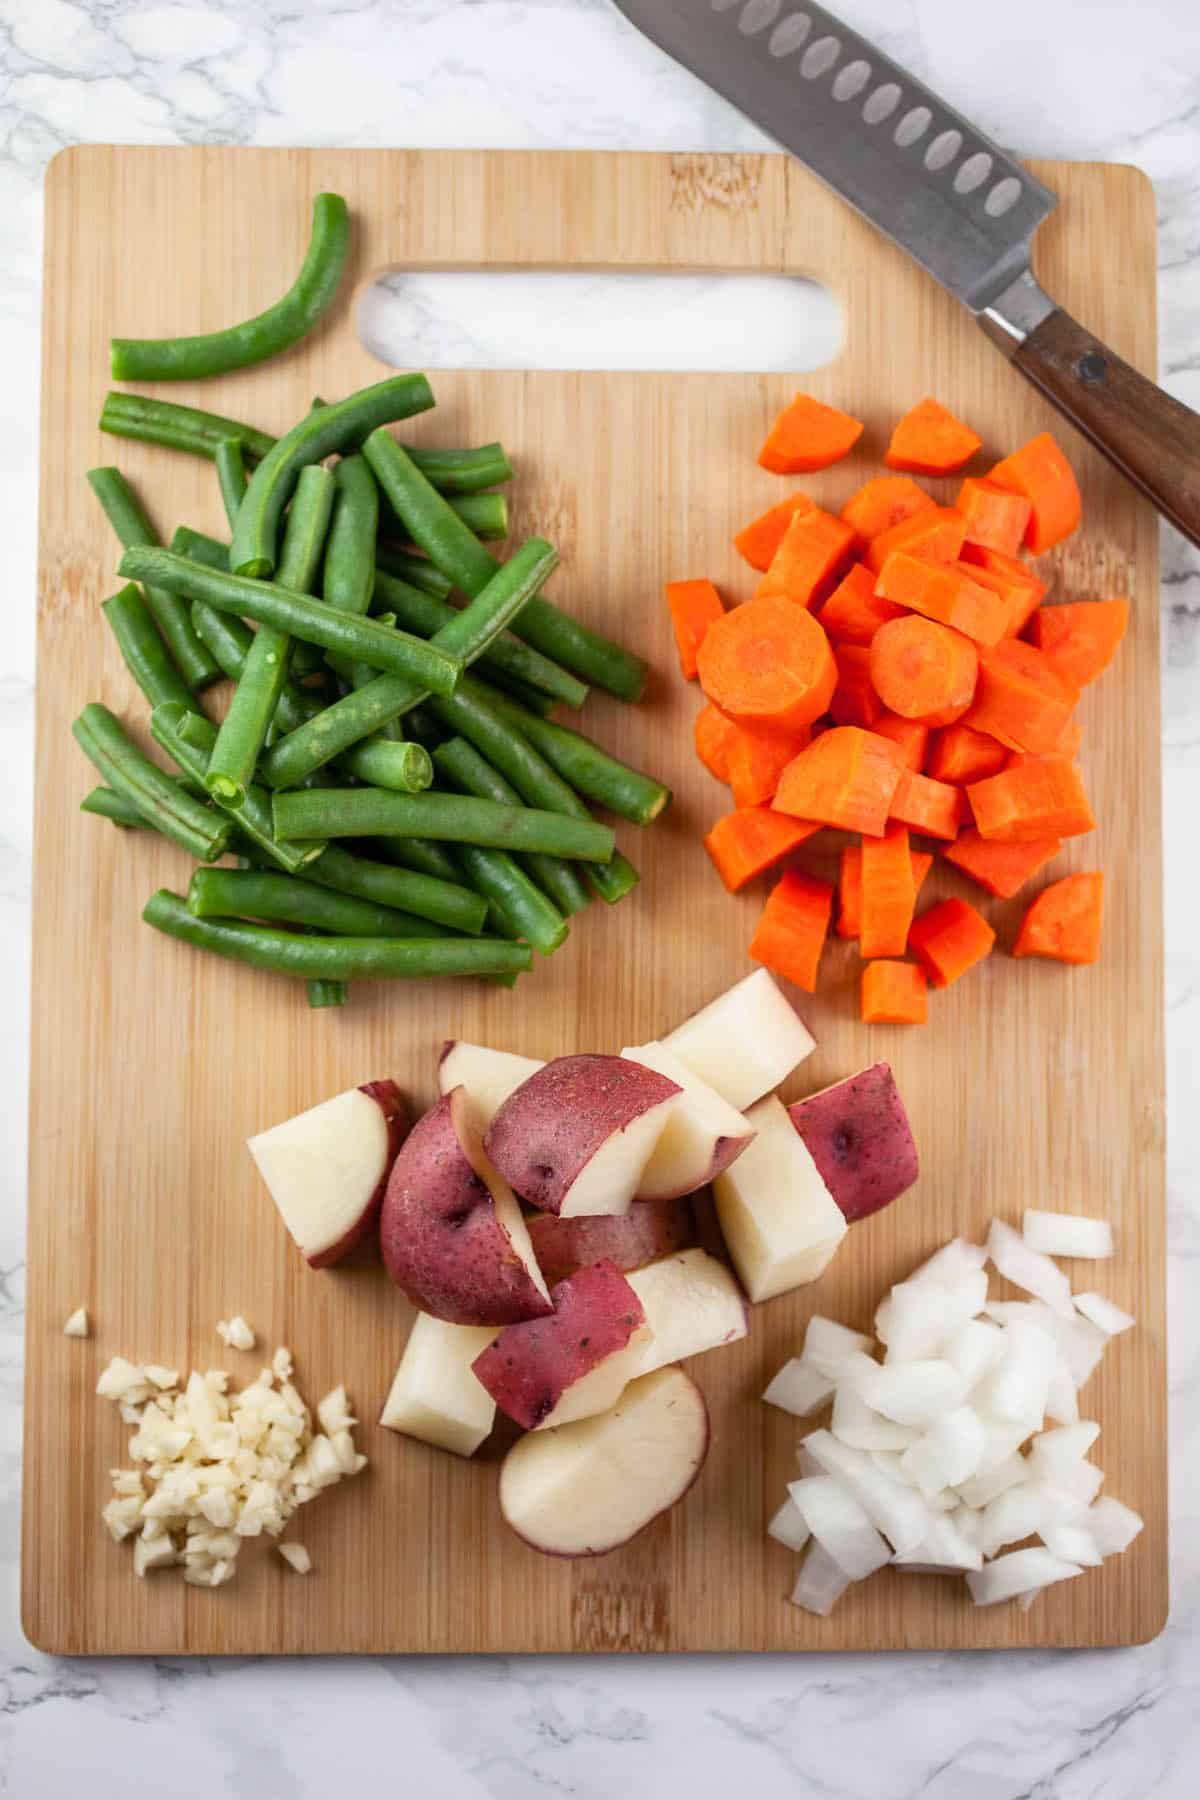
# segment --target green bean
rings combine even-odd
[[[461,934],[476,935],[483,929],[487,906],[477,893],[462,884],[456,867],[438,845],[428,846],[440,854],[431,860],[440,868],[448,865],[450,877],[393,866],[357,856],[331,844],[304,872],[306,879],[369,902],[409,914]],[[416,840],[406,840],[406,848],[412,848]]]
[[[410,451],[413,461],[431,483],[444,493],[472,493],[504,484],[512,478],[513,470],[501,444],[495,442],[471,450],[418,448]]]
[[[508,534],[509,524],[507,499],[503,494],[487,492],[450,496],[449,503],[462,522],[481,539],[504,539]]]
[[[433,406],[433,395],[423,374],[397,375],[360,391],[342,401],[309,413],[270,449],[253,474],[234,529],[230,558],[231,569],[240,576],[269,577],[275,566],[279,523],[301,468],[362,442],[371,432],[389,422],[411,416]]]
[[[537,851],[590,861],[608,862],[615,846],[612,831],[596,822],[530,808],[515,808],[472,797],[434,793],[407,795],[370,788],[345,789],[322,789],[277,793],[274,798],[273,817],[276,836],[289,841],[350,836],[414,836],[520,851]]]
[[[350,243],[349,213],[344,198],[334,193],[319,193],[314,200],[310,242],[298,276],[286,294],[266,310],[229,328],[201,335],[158,339],[113,338],[111,349],[113,379],[132,381],[198,379],[226,373],[266,360],[302,340],[333,301],[340,283]]]
[[[323,979],[309,979],[306,984],[306,991],[309,1008],[320,1009],[345,1005],[350,997],[347,984],[341,980]]]
[[[292,641],[284,630],[262,624],[254,637],[211,756],[206,779],[209,791],[219,798],[240,802],[250,783],[288,674]],[[334,477],[317,463],[302,470],[287,518],[280,560],[280,585],[305,594],[316,578],[333,501]]]
[[[72,730],[77,742],[111,788],[134,806],[156,828],[202,861],[214,861],[226,852],[230,831],[229,823],[183,789],[151,761],[130,741],[116,717],[102,704],[90,703],[73,723]]]
[[[274,871],[245,871],[207,868],[194,871],[187,897],[188,910],[198,917],[239,917],[307,927],[335,936],[393,938],[437,936],[441,933],[404,912],[351,897],[310,881]]]
[[[139,588],[133,584],[127,584],[117,593],[101,603],[101,609],[112,631],[127,667],[151,706],[167,701],[175,701],[191,707],[193,697],[168,654]]]
[[[452,584],[434,566],[427,557],[404,550],[383,542],[377,542],[375,552],[377,570],[385,572],[438,599],[444,599],[452,590]]]
[[[80,802],[80,811],[109,819],[113,823],[124,828],[156,830],[156,826],[129,801],[124,796],[105,786],[97,786]]]
[[[540,718],[548,717],[557,703],[553,696],[518,679],[496,671],[495,667],[488,667],[487,672],[487,681],[493,692],[501,694],[517,703]]]
[[[519,732],[576,792],[638,825],[650,824],[671,803],[672,791],[653,778],[615,759],[582,734],[536,716],[504,696],[494,692],[488,697],[495,712],[513,729]]]
[[[219,610],[273,625],[302,640],[345,653],[388,673],[401,674],[433,691],[452,691],[460,668],[458,658],[406,633],[384,627],[371,620],[337,612],[309,597],[270,582],[224,573],[165,550],[138,549],[126,551],[118,571],[129,577],[150,579],[189,599],[204,601]]]
[[[389,837],[385,835],[374,837],[373,849],[404,869],[452,884],[461,884],[462,877],[461,871],[453,856],[441,843],[418,837]]]
[[[145,599],[188,689],[200,689],[219,677],[218,667],[193,630],[187,606],[175,595],[148,582],[145,586]],[[138,498],[119,470],[112,466],[89,470],[87,478],[123,548],[158,546],[159,539]]]
[[[217,571],[228,572],[228,545],[215,538],[182,524],[176,528],[170,543],[170,551]]]
[[[342,759],[342,765],[358,780],[368,785],[406,793],[419,793],[429,788],[433,779],[433,765],[428,751],[418,744],[407,741],[392,741],[378,737],[353,745]]]
[[[214,454],[215,467],[223,504],[230,527],[234,524],[241,501],[244,497],[248,481],[241,440],[235,436],[218,441]]]
[[[113,390],[106,396],[99,422],[100,429],[110,434],[211,458],[220,440],[235,437],[241,441],[246,455],[255,460],[264,458],[276,440],[268,434],[234,420],[202,410],[150,397]]]
[[[368,612],[375,582],[375,547],[378,525],[379,490],[372,471],[361,454],[341,458],[333,471],[336,488],[334,507],[325,553],[322,594],[327,605],[358,616]]]
[[[470,597],[479,591],[494,573],[495,560],[439,493],[433,488],[400,445],[381,428],[370,435],[363,448],[381,486],[414,542],[443,573]],[[514,634],[582,678],[628,700],[638,700],[644,687],[647,666],[639,659],[559,611],[552,603],[540,598],[526,609]]]
[[[608,864],[589,863],[586,870],[587,878],[598,895],[609,905],[615,904],[627,895],[640,880],[639,872],[618,849]]]
[[[170,936],[263,969],[304,978],[349,980],[358,977],[419,978],[430,976],[487,975],[528,970],[533,960],[528,946],[488,938],[392,939],[306,936],[230,920],[199,920],[190,913],[183,899],[167,890],[159,890],[142,909],[144,921]]]
[[[455,788],[472,795],[510,805],[521,805],[520,794],[462,737],[454,737],[434,750],[433,759],[442,775]],[[565,859],[534,853],[522,858],[522,865],[535,883],[547,893],[563,913],[569,915],[584,911],[590,902],[589,892],[577,869]]]
[[[459,853],[465,872],[517,938],[525,939],[544,955],[551,955],[565,940],[569,931],[568,921],[510,854],[498,849],[463,845]]]
[[[206,781],[211,755],[217,739],[217,729],[203,716],[173,704],[155,708],[150,719],[151,735],[186,774],[202,784]],[[251,784],[240,801],[217,799],[218,806],[245,836],[277,865],[289,873],[296,873],[321,854],[324,845],[320,842],[297,844],[276,842],[268,795],[258,784]]]

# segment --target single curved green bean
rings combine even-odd
[[[333,514],[325,550],[322,592],[325,603],[341,611],[362,615],[369,610],[375,582],[375,550],[378,527],[379,489],[369,465],[360,454],[340,458],[333,472],[336,487]]]
[[[309,979],[306,984],[307,1003],[311,1009],[321,1009],[346,1005],[349,998],[348,986],[344,981],[327,979]]]
[[[101,703],[90,703],[73,723],[72,732],[84,752],[111,788],[132,804],[157,829],[202,861],[214,861],[226,852],[230,833],[230,822],[185,791],[131,742],[116,717]]]
[[[457,868],[438,845],[427,846],[440,854],[429,859],[438,869],[448,867],[449,877],[424,870],[401,868],[363,858],[331,845],[305,871],[305,878],[345,894],[415,916],[454,932],[475,936],[482,931],[487,910],[486,904],[476,892],[462,884]],[[405,848],[411,848],[415,840],[407,840]]]
[[[240,440],[248,457],[257,461],[265,456],[276,440],[268,434],[240,422],[210,412],[147,396],[112,390],[107,394],[99,421],[100,429],[108,433],[213,459],[217,443],[233,436]]]
[[[198,917],[234,917],[301,926],[336,936],[394,938],[437,936],[439,931],[401,911],[349,896],[323,885],[275,871],[204,868],[194,871],[187,895],[188,910]]]
[[[332,302],[340,283],[350,243],[350,221],[345,199],[334,193],[319,193],[314,200],[310,241],[298,277],[285,295],[262,313],[225,329],[201,335],[157,339],[141,338],[113,338],[111,349],[112,376],[117,380],[146,381],[207,378],[258,363],[291,347],[305,337]]]
[[[434,793],[410,795],[369,788],[290,791],[274,795],[273,817],[276,836],[284,840],[369,836],[415,836],[517,851],[539,851],[587,861],[607,862],[613,854],[613,832],[596,822],[530,808],[515,808],[472,797]]]
[[[657,818],[671,802],[672,792],[665,785],[613,757],[582,734],[530,713],[520,705],[495,691],[488,696],[494,710],[512,729],[518,731],[577,793],[636,824],[645,825]]]
[[[503,494],[488,492],[449,496],[449,503],[462,522],[480,538],[496,540],[505,538],[508,534],[509,524],[507,499]]]
[[[213,570],[167,550],[133,549],[124,554],[118,572],[130,577],[155,581],[190,600],[202,600],[218,610],[273,625],[302,640],[355,657],[385,672],[403,675],[433,692],[453,690],[461,666],[457,658],[404,632],[382,626],[373,620],[336,612],[313,599],[273,583]]]
[[[101,603],[101,610],[113,632],[124,661],[137,684],[152,706],[168,701],[174,701],[190,707],[193,703],[191,694],[169,655],[140,590],[135,584],[127,584],[117,593]]]
[[[377,570],[399,579],[425,593],[444,600],[452,590],[452,584],[425,556],[404,550],[387,543],[377,542],[375,552]]]
[[[493,443],[472,449],[442,449],[415,448],[410,453],[414,462],[430,482],[443,493],[472,493],[502,485],[512,478],[513,470],[501,443]]]
[[[217,571],[228,572],[228,545],[213,537],[182,524],[175,529],[169,545],[172,552]]]
[[[248,484],[248,479],[241,440],[235,436],[218,441],[214,454],[214,462],[223,504],[231,530]]]
[[[385,835],[374,837],[372,848],[405,870],[424,875],[451,885],[462,885],[462,873],[452,854],[441,843],[418,837],[389,837]],[[409,910],[418,910],[410,905]]]
[[[432,785],[433,765],[428,751],[417,743],[406,741],[392,741],[379,737],[352,746],[342,759],[344,768],[358,780],[368,785],[406,793],[422,793]]]
[[[404,449],[382,428],[371,433],[363,448],[382,489],[413,541],[455,585],[472,597],[491,579],[496,562],[441,494],[434,489]],[[640,698],[648,671],[643,661],[564,614],[550,602],[541,598],[528,606],[513,633],[578,676],[630,701]]]
[[[221,671],[193,630],[187,605],[175,595],[147,581],[144,585],[146,602],[188,688],[199,689],[217,679]],[[87,479],[124,549],[158,546],[159,539],[137,496],[124,477],[115,467],[102,467],[88,471]]]
[[[550,955],[564,942],[569,932],[568,921],[542,890],[534,882],[512,855],[498,849],[463,845],[458,853],[465,871],[480,893],[487,897],[495,911],[517,938],[525,939],[544,955]]]
[[[234,529],[230,555],[231,568],[236,574],[257,577],[269,576],[275,567],[278,525],[302,467],[318,462],[330,454],[358,446],[371,432],[389,422],[409,417],[434,406],[432,391],[423,374],[395,376],[357,392],[346,399],[309,413],[270,449],[253,474]]]
[[[114,790],[104,786],[97,786],[80,803],[80,812],[102,817],[123,828],[154,830],[158,828],[128,800]]]
[[[445,781],[460,791],[504,804],[521,805],[520,794],[462,737],[454,737],[435,749],[431,757]],[[531,852],[522,859],[522,865],[535,883],[549,895],[561,912],[569,916],[584,911],[590,902],[589,891],[575,866],[564,859]]]
[[[548,717],[557,703],[552,695],[530,686],[526,682],[499,672],[493,667],[489,667],[486,672],[489,686],[495,691],[514,701],[539,718]]]
[[[414,978],[434,976],[487,975],[521,972],[531,967],[532,953],[528,946],[490,938],[381,939],[307,936],[234,921],[199,920],[190,913],[184,900],[167,890],[160,890],[145,904],[142,920],[170,936],[263,969],[309,979],[353,979],[357,977]]]
[[[586,869],[587,878],[597,894],[609,905],[615,904],[625,897],[640,881],[639,872],[620,850],[616,850],[610,862],[606,864],[589,863]]]

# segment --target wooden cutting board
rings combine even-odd
[[[47,179],[23,1619],[35,1644],[62,1653],[693,1650],[1108,1645],[1145,1640],[1162,1628],[1167,1606],[1162,1013],[1157,530],[1153,514],[1005,365],[951,301],[784,157],[248,149],[75,148],[54,159]],[[618,1554],[576,1563],[542,1558],[511,1537],[497,1516],[495,1450],[467,1464],[374,1426],[411,1316],[376,1265],[313,1274],[289,1244],[243,1146],[247,1135],[362,1079],[388,1074],[428,1105],[441,1039],[458,1035],[540,1057],[654,1038],[743,974],[761,890],[732,900],[710,870],[699,839],[727,801],[691,754],[698,695],[678,678],[661,591],[664,578],[708,574],[734,600],[752,587],[729,534],[791,487],[754,463],[767,423],[798,384],[789,375],[433,372],[438,411],[413,423],[412,439],[451,446],[501,437],[514,456],[514,534],[545,533],[566,563],[552,590],[572,611],[648,653],[656,673],[643,706],[589,699],[584,728],[674,785],[676,805],[652,832],[620,831],[644,878],[634,898],[576,921],[569,946],[511,993],[479,985],[361,986],[343,1012],[308,1012],[302,988],[187,950],[139,924],[141,903],[160,884],[184,890],[190,870],[180,851],[77,812],[95,778],[68,734],[84,702],[101,698],[143,731],[146,713],[96,609],[115,585],[116,548],[83,477],[92,464],[116,461],[145,495],[158,526],[222,529],[212,466],[99,434],[109,335],[210,329],[267,305],[301,261],[314,191],[345,193],[356,217],[355,286],[383,268],[562,267],[772,271],[819,277],[838,295],[846,326],[841,356],[801,383],[867,421],[860,450],[806,487],[835,508],[877,465],[893,420],[921,394],[935,393],[982,432],[988,459],[1050,425],[1081,472],[1086,526],[1049,563],[1063,595],[1132,595],[1133,627],[1114,671],[1083,698],[1084,764],[1100,827],[1055,866],[1108,869],[1105,959],[1081,972],[1006,956],[1020,907],[983,903],[1002,935],[997,955],[932,1005],[928,1030],[866,1029],[857,1020],[857,959],[847,944],[830,946],[818,997],[795,996],[821,1047],[790,1084],[790,1098],[886,1057],[910,1109],[925,1172],[902,1203],[858,1226],[820,1284],[755,1310],[749,1340],[696,1365],[715,1425],[708,1466],[686,1502]],[[763,1534],[793,1472],[800,1425],[757,1399],[815,1310],[864,1326],[885,1289],[940,1242],[1032,1205],[1099,1212],[1115,1221],[1120,1252],[1111,1266],[1077,1271],[1139,1317],[1086,1391],[1110,1490],[1147,1516],[1134,1551],[1020,1610],[974,1611],[959,1583],[887,1573],[850,1592],[828,1621],[787,1605],[796,1560]],[[197,1593],[169,1575],[139,1581],[98,1520],[127,1434],[94,1382],[112,1354],[251,1375],[258,1361],[223,1349],[213,1327],[236,1310],[295,1353],[301,1387],[313,1399],[344,1378],[363,1417],[370,1471],[300,1515],[316,1572],[304,1581],[252,1544],[233,1587]],[[1063,200],[1038,240],[1039,271],[1051,291],[1141,370],[1155,370],[1155,219],[1150,183],[1127,167],[1049,164],[1037,170]],[[281,432],[320,394],[341,395],[383,373],[357,342],[349,299],[309,342],[280,360],[208,384],[157,390]],[[90,1342],[63,1338],[64,1317],[84,1303],[96,1322]]]

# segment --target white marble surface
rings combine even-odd
[[[1193,926],[1200,761],[1200,559],[1167,534],[1164,593],[1171,1170],[1173,1618],[1156,1644],[1121,1653],[981,1657],[422,1660],[230,1664],[57,1662],[29,1649],[16,1622],[33,666],[35,463],[42,168],[59,146],[77,141],[516,145],[726,149],[758,146],[757,134],[639,39],[602,0],[0,0],[0,565],[5,623],[0,658],[0,957],[7,981],[0,1040],[0,1141],[5,1149],[0,1229],[0,1791],[27,1800],[168,1790],[176,1800],[416,1793],[428,1800],[521,1800],[542,1792],[601,1800],[621,1791],[715,1797],[733,1784],[763,1800],[803,1794],[849,1800],[1183,1800],[1200,1789],[1200,1314],[1193,1289],[1200,1270],[1200,1137],[1194,1049],[1200,1030],[1200,959]],[[1155,179],[1160,215],[1164,376],[1171,390],[1200,406],[1200,7],[1183,0],[1012,0],[996,9],[947,0],[843,0],[842,11],[1004,141],[1025,152],[1136,161]]]

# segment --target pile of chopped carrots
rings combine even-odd
[[[857,940],[863,961],[861,1012],[868,1022],[925,1023],[929,988],[950,986],[991,953],[997,934],[977,906],[953,897],[917,913],[919,894],[935,855],[986,895],[1010,900],[1060,852],[1063,840],[1091,831],[1095,823],[1078,763],[1080,690],[1106,670],[1127,630],[1126,598],[1044,605],[1048,586],[1022,552],[1039,556],[1067,538],[1081,522],[1081,500],[1074,474],[1054,438],[1044,432],[981,475],[965,475],[953,506],[940,505],[914,476],[959,474],[983,447],[981,437],[928,397],[898,422],[884,457],[889,474],[867,481],[834,516],[797,490],[737,532],[733,544],[761,578],[751,600],[728,609],[710,580],[669,582],[666,594],[685,679],[697,678],[707,701],[695,723],[695,751],[713,777],[731,787],[734,804],[704,840],[725,887],[737,893],[827,828],[848,833],[836,887],[791,863],[771,891],[748,951],[753,958],[812,993],[829,932]],[[1024,916],[1012,953],[1086,965],[1099,958],[1104,875],[1092,870],[1043,888]],[[777,419],[757,459],[764,468],[783,475],[820,470],[841,460],[862,436],[861,421],[801,393]],[[913,836],[932,841],[931,852],[913,847]]]

